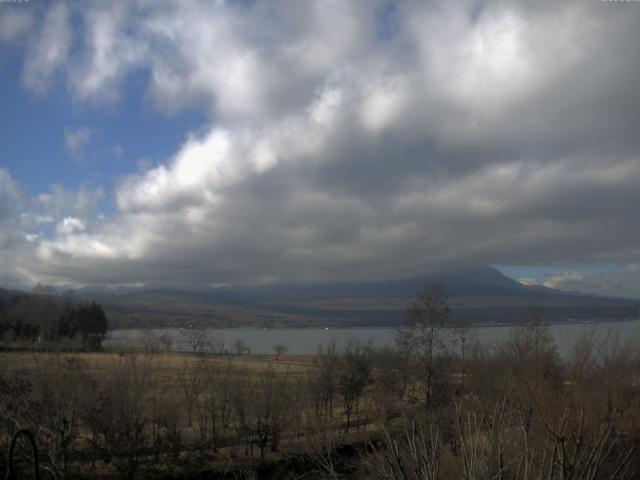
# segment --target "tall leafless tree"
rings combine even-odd
[[[451,338],[451,330],[444,328],[450,326],[450,309],[446,288],[441,284],[430,284],[425,287],[410,304],[407,310],[405,323],[397,332],[396,341],[399,347],[407,352],[415,362],[418,370],[418,380],[422,387],[424,403],[428,410],[432,405],[437,392],[436,388],[441,382],[441,376],[442,372],[438,370],[438,361],[447,351]]]

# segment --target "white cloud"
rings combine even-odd
[[[214,129],[203,139],[192,137],[184,144],[169,166],[161,165],[140,176],[132,176],[122,183],[117,193],[117,204],[122,211],[139,210],[162,210],[175,204],[179,206],[196,204],[207,198],[213,199],[216,189],[233,182],[239,175],[241,157],[235,157],[228,131]]]
[[[78,218],[72,217],[65,217],[62,221],[57,224],[56,229],[57,234],[62,236],[69,235],[73,233],[81,232],[86,229],[84,222]]]
[[[638,288],[640,284],[640,262],[636,261],[627,262],[604,271],[584,272],[579,272],[569,271],[547,276],[545,280],[545,286],[567,290],[584,292],[590,294],[636,298],[640,297],[640,292]]]
[[[581,273],[575,272],[570,271],[559,274],[554,274],[547,276],[543,283],[544,287],[553,288],[564,289],[568,287],[577,283],[583,282],[585,279],[585,275]]]
[[[86,149],[93,137],[93,131],[89,128],[85,127],[81,127],[74,129],[65,126],[64,133],[65,147],[70,156],[77,162],[82,162],[86,154]]]
[[[77,244],[76,236],[94,225],[86,218],[96,218],[97,203],[103,196],[101,189],[93,190],[83,187],[76,191],[69,191],[59,186],[52,186],[49,192],[34,196],[5,170],[0,169],[0,285],[15,288],[30,288],[44,278],[38,263],[45,257],[39,254],[53,243],[51,239],[52,235],[57,243],[64,243],[65,238]],[[86,243],[95,243],[96,239],[88,239]],[[74,283],[68,279],[60,283]],[[54,277],[59,284],[60,278]]]
[[[378,78],[376,83],[366,86],[364,90],[362,104],[360,110],[361,121],[364,127],[370,131],[377,132],[386,128],[398,121],[403,112],[406,111],[409,94],[408,93],[411,87],[409,83],[403,78],[399,76],[388,78]]]
[[[325,126],[330,126],[335,121],[336,115],[343,101],[343,93],[338,89],[325,90],[315,104],[311,106],[309,110],[312,119],[319,124]]]
[[[41,32],[40,36],[35,36],[26,57],[23,73],[23,82],[30,88],[40,93],[44,93],[47,89],[51,78],[57,70],[64,66],[68,57],[68,53],[71,43],[71,29],[68,9],[65,3],[59,2],[51,6],[41,26]]]
[[[121,144],[116,144],[113,148],[113,153],[116,158],[122,158],[122,157],[124,154],[124,149]]]
[[[465,4],[450,4],[426,9],[412,19],[412,25],[420,44],[425,76],[437,91],[456,102],[464,109],[470,108],[485,111],[489,108],[493,109],[530,92],[538,78],[537,59],[533,50],[526,40],[526,23],[517,10],[489,5],[476,18],[470,17]]]
[[[201,9],[176,4],[174,9],[162,9],[149,17],[146,27],[151,39],[167,45],[172,54],[168,56],[160,52],[151,59],[152,93],[160,104],[171,110],[202,97],[209,105],[212,111],[217,108],[222,112],[232,115],[257,114],[263,106],[262,83],[264,79],[255,50],[242,42],[243,19],[219,4],[213,4]]]
[[[97,102],[107,102],[115,100],[119,97],[119,90],[121,81],[124,75],[142,63],[147,52],[147,47],[134,36],[124,34],[126,29],[131,30],[130,17],[125,4],[101,5],[95,4],[87,7],[84,17],[86,54],[71,65],[70,74],[70,82],[74,93],[79,100],[89,100]]]
[[[100,187],[93,189],[83,186],[74,192],[59,185],[53,184],[48,192],[38,194],[33,200],[43,212],[50,217],[58,219],[67,216],[75,216],[81,218],[87,218],[94,214],[98,208],[99,202],[104,198],[104,191]]]
[[[0,16],[0,42],[13,42],[25,36],[25,35],[31,28],[33,24],[33,18],[30,12],[23,10],[10,9],[5,9]]]
[[[29,195],[26,189],[20,184],[13,179],[7,170],[0,168],[0,220],[10,217],[12,213],[11,210],[15,208],[28,208],[30,201]]]

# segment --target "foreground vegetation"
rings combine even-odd
[[[90,353],[50,352],[0,352],[0,445],[6,447],[13,430],[27,426],[36,435],[44,478],[131,478],[434,479],[632,479],[640,473],[639,451],[640,364],[637,350],[612,334],[596,342],[595,331],[577,341],[569,358],[561,360],[546,326],[534,315],[528,324],[513,329],[508,340],[487,347],[466,337],[464,330],[439,328],[449,315],[445,294],[437,288],[427,289],[411,306],[406,327],[399,332],[397,349],[375,350],[352,341],[343,353],[330,346],[309,358],[281,355],[259,359],[244,355],[176,354],[149,347],[138,351]],[[29,468],[28,451],[22,446],[17,452],[23,467]]]

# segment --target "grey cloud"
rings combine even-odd
[[[468,263],[541,264],[636,263],[639,255],[636,205],[640,204],[640,147],[637,133],[640,69],[633,46],[637,44],[640,9],[592,2],[484,2],[440,3],[406,2],[394,4],[393,28],[381,37],[377,24],[383,2],[346,4],[342,2],[258,2],[247,6],[181,3],[142,8],[134,4],[125,12],[93,12],[77,57],[70,58],[69,83],[77,98],[89,100],[107,90],[116,98],[120,86],[135,69],[149,73],[148,93],[159,109],[169,112],[197,105],[211,115],[211,126],[191,138],[164,164],[129,176],[116,187],[116,213],[88,223],[85,230],[43,240],[37,247],[37,260],[23,267],[45,283],[110,284],[141,282],[150,285],[204,286],[213,283],[256,283],[267,279],[312,281],[396,277]],[[640,296],[638,287],[627,293]]]

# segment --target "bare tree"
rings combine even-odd
[[[211,345],[211,341],[209,333],[206,328],[198,327],[192,325],[182,331],[186,341],[193,353],[204,353]]]
[[[345,350],[344,363],[340,369],[338,379],[338,389],[341,397],[346,419],[345,432],[349,431],[353,412],[358,413],[359,403],[361,397],[371,378],[371,362],[367,350],[357,341],[350,340]]]
[[[287,351],[288,349],[286,345],[281,344],[277,344],[273,346],[273,349],[279,359],[281,355],[284,355]]]
[[[145,352],[149,354],[155,354],[159,352],[161,343],[161,337],[156,334],[152,329],[146,328],[138,338],[138,342],[142,347]]]
[[[210,332],[209,337],[209,343],[211,350],[214,354],[221,355],[225,353],[226,341],[224,337],[221,333],[215,332]]]
[[[202,371],[187,360],[185,360],[182,367],[178,372],[178,379],[183,395],[185,408],[186,406],[188,426],[191,427],[193,418],[193,410],[203,389],[203,378]]]
[[[315,370],[308,376],[309,384],[309,389],[313,394],[314,409],[316,417],[322,416],[326,419],[332,418],[333,413],[333,409],[337,392],[338,356],[336,350],[336,345],[334,341],[324,348],[320,345],[317,355],[314,360]]]
[[[237,355],[241,355],[248,351],[249,350],[247,345],[246,344],[243,339],[238,338],[234,343],[234,348],[235,352]]]
[[[368,464],[367,478],[378,480],[438,480],[441,476],[440,469],[441,439],[437,428],[430,424],[428,432],[417,418],[405,419],[403,428],[399,434],[394,434],[384,426],[382,430],[383,439],[382,446],[373,448],[372,461]]]
[[[399,347],[407,351],[416,363],[419,371],[418,379],[422,386],[425,406],[430,409],[436,395],[436,389],[442,382],[442,372],[437,369],[437,362],[448,349],[452,332],[445,327],[449,326],[450,311],[447,292],[443,284],[432,284],[426,286],[411,303],[408,308],[405,323],[397,332],[396,341]]]
[[[210,442],[214,451],[216,450],[221,439],[227,432],[230,426],[233,415],[233,390],[234,380],[239,373],[233,364],[233,360],[231,359],[223,365],[207,368],[205,372],[201,406],[199,403],[199,408],[200,422],[208,425],[204,430],[201,426],[201,431],[208,431]],[[204,441],[206,437],[201,434],[201,439]]]
[[[370,355],[370,359],[373,371],[372,376],[375,380],[372,385],[370,392],[370,396],[374,406],[377,419],[385,424],[390,420],[395,413],[400,411],[407,385],[408,369],[406,363],[406,356],[400,351],[396,349],[387,347],[382,349],[373,350]]]
[[[102,445],[103,459],[114,464],[120,477],[132,479],[138,476],[140,470],[147,466],[154,467],[153,459],[148,456],[150,444],[145,430],[150,421],[147,400],[149,395],[157,395],[158,391],[151,370],[151,357],[145,357],[141,362],[132,354],[118,360],[113,367],[112,374],[108,377],[102,379],[101,394],[105,399],[102,405],[101,412],[94,415],[91,424],[94,435]]]
[[[288,377],[287,373],[277,372],[271,367],[267,371],[260,374],[254,385],[252,407],[253,429],[261,458],[264,459],[266,447],[270,445],[273,452],[277,451],[282,433],[286,426],[289,409],[293,402],[287,390]]]
[[[171,352],[173,344],[173,339],[169,334],[165,333],[164,333],[160,336],[159,340],[162,345],[164,348],[166,354],[168,354]]]
[[[534,310],[524,324],[518,326],[511,329],[508,339],[497,345],[497,350],[505,365],[507,365],[514,381],[519,384],[526,383],[529,389],[539,389],[546,385],[557,384],[561,376],[561,364],[557,348],[548,327],[544,322],[540,310]],[[532,392],[527,391],[526,397]]]

